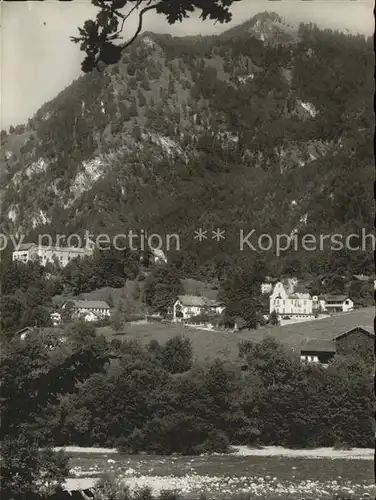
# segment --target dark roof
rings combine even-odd
[[[360,281],[364,281],[367,282],[371,280],[370,276],[365,275],[361,274],[359,275],[353,275],[353,279],[354,278]]]
[[[204,307],[207,306],[215,306],[223,304],[223,302],[217,301],[212,300],[204,296],[188,295],[180,295],[179,294],[178,299],[183,305],[188,306]]]
[[[178,299],[182,304],[186,306],[190,306],[203,307],[208,305],[208,299],[202,296],[188,295],[180,295],[179,294]]]
[[[335,301],[341,303],[350,298],[348,295],[325,295],[321,297],[323,298],[327,301]]]
[[[294,278],[281,278],[280,281],[285,289],[289,289],[291,286],[292,288],[295,281]]]
[[[187,279],[181,280],[183,289],[182,290],[182,295],[197,295],[197,291],[199,290],[200,294],[212,300],[217,300],[218,296],[218,290],[213,288],[213,285],[208,283],[189,278]]]
[[[371,337],[374,336],[374,328],[370,326],[363,326],[359,325],[361,326],[357,326],[335,337],[335,341],[336,340],[343,338],[348,335],[349,335],[354,332],[359,331],[364,334]]]
[[[278,278],[270,277],[271,276],[266,276],[264,282],[264,284],[271,284],[275,283],[279,281]]]
[[[295,286],[294,290],[294,294],[298,293],[299,294],[305,294],[310,292],[307,289],[305,284],[303,283],[299,283]]]
[[[40,327],[39,330],[43,333],[49,335],[60,335],[64,334],[64,328],[56,326],[54,327]]]
[[[28,327],[25,327],[19,330],[14,334],[17,335],[22,335],[24,333],[30,332],[34,330],[35,328],[36,327],[32,327],[26,326]]]
[[[336,351],[336,347],[334,341],[325,339],[317,340],[319,339],[311,339],[306,342],[306,344],[302,345],[301,349],[301,353],[306,352],[329,352],[334,353]]]
[[[16,332],[15,335],[19,336],[20,337],[25,334],[36,333],[48,338],[54,338],[57,340],[61,340],[64,336],[64,329],[60,327],[41,327],[36,326],[32,327],[25,327]]]
[[[18,245],[18,248],[15,248],[15,251],[24,251],[29,249],[34,246],[35,246],[35,243],[20,243],[22,244]]]
[[[73,300],[74,305],[76,308],[97,309],[110,309],[109,305],[105,301],[85,300]]]
[[[287,297],[289,297],[289,299],[304,299],[308,300],[310,299],[310,295],[309,292],[295,292]]]

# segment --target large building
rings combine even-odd
[[[103,301],[81,300],[72,300],[72,315],[74,319],[82,319],[89,322],[96,321],[110,317],[110,308],[107,302]],[[66,302],[62,308],[64,309],[68,306],[69,302]]]
[[[12,256],[13,260],[17,260],[25,263],[31,261],[39,259],[42,265],[46,265],[48,263],[53,263],[58,262],[63,268],[72,260],[78,257],[92,256],[93,250],[89,248],[69,247],[62,247],[44,246],[33,243],[24,243],[20,245],[18,249],[14,251]]]
[[[297,318],[309,318],[314,317],[313,302],[309,293],[301,287],[294,281],[289,280],[281,280],[275,284],[275,285],[269,299],[269,312],[271,313],[275,311],[281,317],[287,316]]]
[[[275,311],[281,318],[286,317],[293,319],[310,319],[320,314],[328,314],[342,312],[351,312],[354,308],[354,303],[348,295],[331,295],[315,296],[311,297],[310,293],[298,282],[292,279],[286,279],[276,283],[269,298],[269,313]]]

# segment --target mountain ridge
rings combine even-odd
[[[156,231],[178,230],[187,236],[198,225],[226,225],[227,229],[255,226],[273,234],[277,232],[336,230],[371,228],[371,195],[366,194],[358,204],[351,200],[350,187],[341,178],[349,173],[358,194],[361,182],[371,183],[373,162],[370,141],[374,116],[367,110],[373,89],[371,77],[372,45],[362,37],[344,35],[301,24],[292,44],[281,43],[273,27],[285,26],[280,18],[262,13],[251,20],[220,35],[191,39],[146,33],[124,53],[121,61],[102,72],[81,77],[39,109],[27,125],[2,136],[4,156],[1,162],[1,220],[3,228],[32,237],[39,232],[70,232],[81,229],[118,232],[123,227]],[[190,241],[186,252],[194,267],[206,268],[217,248],[210,245],[199,250]],[[250,36],[247,29],[266,25],[273,43]],[[236,252],[236,239],[221,249],[222,256]],[[364,255],[360,262],[368,262]]]

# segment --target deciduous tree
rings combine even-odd
[[[169,24],[180,22],[189,17],[190,14],[197,10],[201,11],[200,17],[203,21],[210,19],[216,22],[227,23],[232,19],[230,8],[234,2],[240,0],[109,0],[92,0],[92,4],[99,9],[95,20],[87,20],[79,30],[79,36],[71,37],[72,42],[80,44],[80,49],[85,52],[86,56],[81,66],[83,71],[87,73],[98,67],[100,63],[107,65],[117,63],[120,59],[123,51],[134,42],[142,30],[144,15],[151,11],[155,11],[158,14],[165,16]],[[121,43],[123,31],[126,27],[126,23],[129,17],[136,10],[139,17],[138,27],[126,43]]]
[[[47,481],[54,485],[62,483],[68,473],[67,460],[60,454],[56,455],[50,449],[40,453],[39,448],[44,446],[43,434],[34,432],[37,421],[44,421],[46,408],[51,405],[58,405],[60,396],[74,392],[77,388],[77,384],[85,380],[94,373],[102,370],[109,360],[109,356],[103,345],[92,343],[88,346],[81,346],[74,350],[70,348],[59,355],[53,355],[42,339],[37,336],[30,335],[24,341],[16,340],[2,346],[2,357],[0,365],[1,389],[0,407],[2,419],[0,433],[2,444],[0,476],[2,485],[2,497],[6,499],[18,494],[26,495],[42,491]]]

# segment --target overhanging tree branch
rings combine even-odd
[[[142,0],[138,0],[137,2],[128,13],[129,14],[123,15],[121,14],[115,10],[114,13],[119,17],[121,17],[122,21],[120,29],[113,35],[111,36],[111,40],[116,39],[117,39],[123,30],[125,22],[136,9],[138,9],[142,2]],[[149,4],[150,2],[153,0],[150,0]]]
[[[82,70],[87,73],[98,67],[99,63],[114,64],[120,60],[122,51],[128,47],[136,40],[142,29],[144,15],[152,10],[165,16],[169,24],[174,24],[177,20],[181,22],[197,9],[201,10],[200,18],[204,21],[209,18],[216,22],[227,23],[232,19],[229,10],[233,3],[240,0],[123,0],[114,0],[110,2],[103,0],[92,0],[92,4],[100,9],[95,20],[87,20],[82,28],[79,28],[79,37],[70,37],[74,43],[80,43],[81,50],[87,53],[82,65]],[[113,42],[119,39],[126,22],[134,11],[140,9],[141,5],[147,5],[139,11],[138,26],[133,36],[125,43],[116,46]],[[130,4],[134,5],[126,15],[119,11]]]
[[[144,14],[149,11],[154,9],[156,10],[162,3],[163,2],[159,2],[158,4],[148,6],[142,9],[139,14],[139,22],[138,27],[135,33],[131,39],[129,41],[122,45],[122,50],[123,50],[132,44],[136,39],[140,33],[142,29],[143,19]]]

